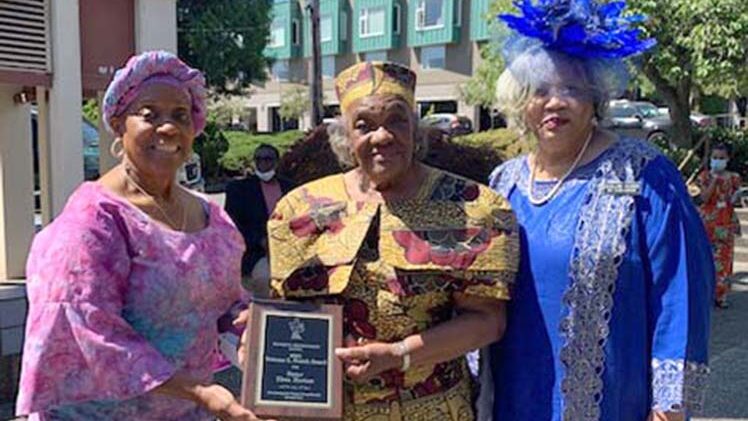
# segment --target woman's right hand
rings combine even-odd
[[[233,394],[228,390],[222,386],[215,384],[201,387],[197,393],[200,404],[208,410],[211,414],[224,421],[244,421],[261,420],[257,417],[253,413],[239,404],[234,398]]]

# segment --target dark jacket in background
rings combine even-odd
[[[246,244],[247,249],[242,260],[242,274],[246,276],[250,275],[254,266],[258,260],[265,256],[266,252],[261,245],[267,236],[267,228],[268,214],[260,183],[260,179],[253,174],[245,178],[231,181],[226,188],[225,209],[232,219],[243,236]],[[294,183],[289,179],[279,176],[275,176],[284,195],[294,187]]]

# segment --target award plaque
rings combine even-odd
[[[334,349],[342,345],[342,307],[335,305],[319,305],[283,301],[257,300],[250,303],[250,318],[247,325],[249,329],[242,390],[242,405],[262,417],[299,420],[333,420],[342,418],[343,402],[343,378],[342,363],[334,354]]]

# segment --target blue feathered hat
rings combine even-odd
[[[580,59],[599,69],[605,68],[608,74],[602,75],[606,78],[610,97],[614,97],[621,93],[627,84],[629,75],[622,60],[640,54],[656,45],[655,39],[642,39],[641,30],[633,26],[647,18],[642,15],[623,15],[626,5],[625,1],[613,1],[602,5],[593,0],[518,0],[514,2],[521,15],[503,14],[496,16],[513,32],[505,40],[502,47],[502,54],[510,71],[514,60],[524,54],[544,51],[559,52],[574,58]]]

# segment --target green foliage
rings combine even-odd
[[[95,99],[88,99],[84,101],[82,107],[82,113],[85,118],[90,122],[96,125],[99,121],[100,111],[99,112],[98,101]]]
[[[656,38],[658,42],[658,47],[645,55],[645,66],[655,67],[657,75],[673,86],[685,79],[691,79],[705,94],[717,94],[727,97],[735,95],[747,88],[738,86],[740,79],[737,75],[746,76],[746,57],[748,53],[748,2],[741,0],[669,0],[665,2],[657,0],[632,0],[628,2],[632,12],[645,13],[650,18],[643,26],[645,33]]]
[[[630,0],[628,4],[632,13],[642,13],[650,17],[642,25],[645,35],[657,39],[658,46],[642,56],[642,71],[655,87],[658,93],[667,103],[673,113],[675,136],[688,139],[692,133],[688,118],[691,95],[695,92],[733,97],[747,90],[748,68],[746,61],[748,53],[748,3],[744,0]]]
[[[285,121],[301,119],[306,111],[311,109],[311,100],[307,88],[295,87],[283,93],[283,97],[281,101],[280,107],[278,112],[280,117]]]
[[[298,139],[302,139],[303,135],[300,131],[289,131],[271,134],[265,134],[259,135],[241,131],[225,131],[224,133],[228,141],[228,149],[219,160],[221,166],[225,169],[232,172],[242,172],[251,167],[255,149],[262,143],[270,144],[278,148],[282,156]]]
[[[496,14],[512,11],[511,0],[494,0],[490,5],[485,18],[489,23],[489,30],[493,35],[491,41],[480,46],[481,62],[469,81],[459,87],[459,93],[461,98],[470,105],[491,108],[495,100],[496,82],[505,67],[501,54],[502,30],[496,18]]]
[[[230,126],[234,117],[243,115],[246,111],[246,96],[232,95],[212,94],[208,99],[207,104],[208,114],[212,117],[210,117],[220,128],[225,129]]]
[[[208,180],[213,180],[217,178],[221,175],[221,168],[219,162],[221,157],[228,149],[229,144],[227,139],[214,120],[209,120],[206,125],[204,132],[196,138],[193,147],[194,151],[201,157],[201,168],[204,178]]]
[[[239,92],[253,82],[265,80],[268,61],[263,54],[269,33],[272,0],[177,0],[178,49],[180,57],[190,64],[204,71],[209,85],[218,91]]]
[[[453,142],[466,145],[477,148],[484,147],[497,151],[502,155],[504,159],[510,159],[523,154],[527,153],[531,150],[532,144],[526,140],[517,135],[513,130],[505,128],[496,129],[460,136],[453,138]]]
[[[712,126],[700,130],[698,134],[699,138],[703,136],[708,136],[711,147],[717,144],[725,144],[729,146],[731,150],[731,156],[728,169],[737,172],[744,178],[748,175],[748,130],[733,129],[716,126]],[[681,171],[685,179],[688,178],[702,167],[708,163],[709,156],[705,156],[705,149],[703,145]],[[681,165],[690,150],[684,148],[674,147],[664,144],[668,141],[664,140],[666,142],[657,144],[664,154],[670,158],[677,165]]]

